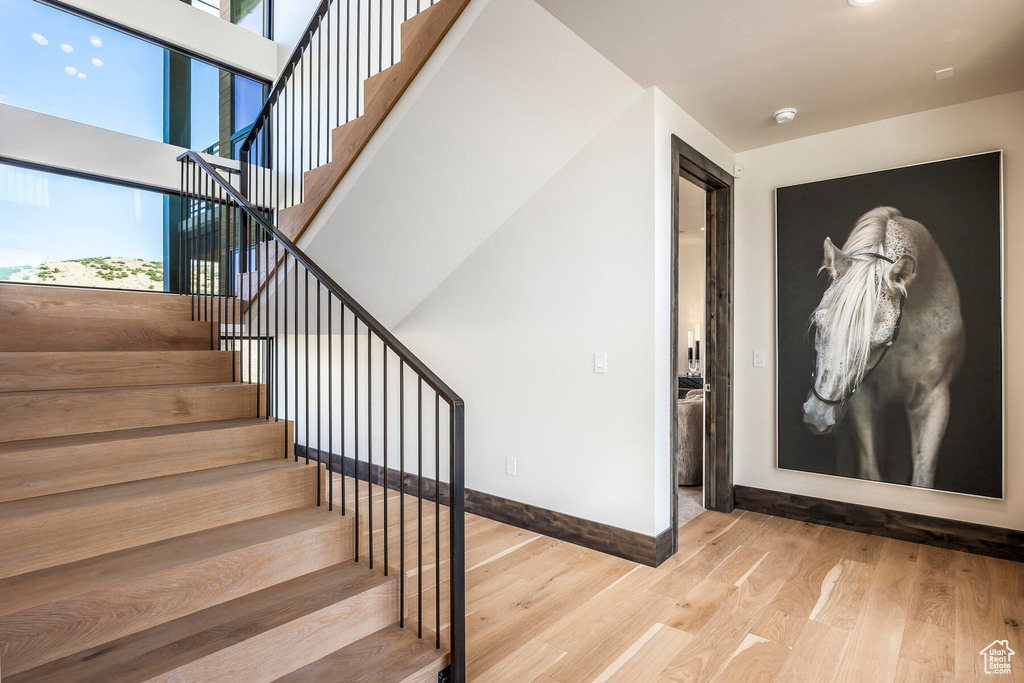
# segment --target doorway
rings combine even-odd
[[[732,464],[732,331],[733,227],[732,223],[733,177],[682,140],[673,135],[671,296],[671,445],[670,472],[673,528],[678,529],[680,517],[679,457],[683,446],[703,457],[698,478],[702,508],[730,513],[733,507]],[[700,404],[697,409],[703,427],[701,443],[695,446],[694,428],[679,428],[680,400],[686,400]],[[691,288],[703,284],[703,307],[695,305],[691,290],[681,297],[682,285]],[[688,271],[681,271],[681,257],[687,259]],[[696,220],[703,202],[703,221]],[[673,533],[673,553],[677,550],[677,538]],[[696,360],[691,368],[690,348]],[[700,276],[693,272],[694,266],[700,270]]]

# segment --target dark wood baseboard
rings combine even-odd
[[[734,486],[735,506],[741,509],[906,541],[1016,561],[1024,563],[1024,531],[1009,529],[835,501],[744,486]]]
[[[473,490],[467,488],[465,508],[467,512],[649,566],[658,566],[672,555],[673,531],[670,527],[655,537],[584,519]],[[396,491],[401,487],[406,493],[415,494],[419,484],[424,499],[434,502],[439,491],[441,505],[448,505],[449,489],[447,483],[424,478],[421,482],[416,474],[405,473],[389,468],[387,472],[388,487]],[[356,476],[362,481],[371,481],[379,486],[384,480],[384,467],[377,464],[370,465],[364,461],[357,462],[349,457],[342,458],[339,454],[330,454],[331,471],[342,472],[342,466],[347,476]],[[297,444],[294,449],[299,458],[304,460],[306,453],[305,446]],[[329,454],[322,452],[321,458],[325,463]],[[315,451],[310,449],[311,460],[315,460]]]
[[[650,536],[481,492],[467,489],[466,494],[466,511],[514,526],[649,566],[658,566],[671,555],[672,529],[667,529],[656,537]]]

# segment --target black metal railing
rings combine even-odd
[[[450,648],[452,680],[465,681],[464,404],[456,394],[275,226],[272,207],[255,205],[242,194],[237,170],[211,163],[194,151],[181,155],[181,194],[180,263],[195,319],[210,322],[211,348],[236,352],[235,380],[261,384],[258,415],[290,423],[281,454],[317,467],[317,503],[352,518],[355,559],[387,574],[397,571],[400,583],[400,625]],[[415,518],[406,513],[409,505],[416,506]]]
[[[303,201],[303,174],[329,162],[332,157],[332,131],[362,115],[365,104],[363,82],[400,60],[401,23],[435,4],[439,0],[321,0],[240,148],[237,158],[243,163],[242,189],[248,199],[271,209],[274,225],[280,225],[277,212]]]

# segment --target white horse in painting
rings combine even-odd
[[[805,424],[814,434],[828,434],[847,421],[837,432],[840,473],[880,480],[879,458],[884,448],[882,408],[895,402],[904,405],[910,427],[914,486],[933,488],[937,456],[948,421],[950,406],[949,385],[959,371],[966,343],[957,284],[945,256],[926,228],[889,207],[879,207],[861,216],[841,250],[825,239],[823,271],[832,279],[810,321],[815,330],[816,368],[803,410]]]

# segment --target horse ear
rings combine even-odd
[[[822,269],[828,271],[833,279],[838,279],[848,271],[852,261],[850,257],[832,243],[831,239],[827,237],[824,243],[824,259]]]
[[[909,254],[903,254],[895,263],[890,270],[889,277],[890,282],[895,286],[906,287],[911,283],[916,275],[917,267],[917,262],[915,257]]]

